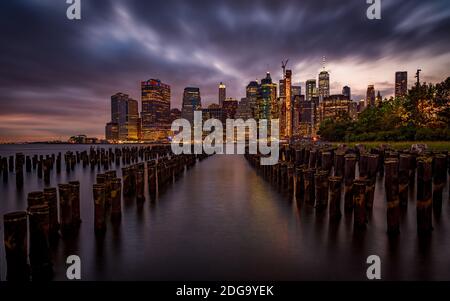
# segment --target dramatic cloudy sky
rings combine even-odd
[[[306,79],[315,78],[321,67],[322,55],[327,57],[326,69],[330,71],[332,93],[340,93],[343,85],[350,85],[354,99],[362,98],[368,84],[373,84],[385,96],[392,95],[395,70],[408,70],[410,84],[414,81],[413,74],[419,66],[423,71],[423,81],[438,82],[450,75],[450,0],[382,0],[382,19],[373,21],[366,18],[367,0],[340,1],[336,0],[260,1],[233,0],[221,1],[162,0],[82,0],[82,21],[69,21],[66,17],[66,0],[1,0],[0,6],[0,141],[64,139],[71,135],[81,133],[101,137],[110,113],[110,95],[122,91],[140,100],[139,81],[151,78],[158,78],[172,86],[172,107],[180,107],[183,88],[187,86],[198,86],[201,90],[203,103],[217,102],[217,84],[221,81],[227,84],[227,96],[243,98],[245,85],[252,79],[264,77],[266,71],[271,71],[273,79],[278,80],[281,74],[281,59],[289,58],[289,68],[293,69],[294,82],[303,84]]]

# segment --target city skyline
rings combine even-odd
[[[239,99],[245,96],[245,87],[257,77],[259,82],[269,70],[275,83],[282,79],[281,60],[289,58],[288,68],[293,72],[292,85],[301,84],[303,95],[306,91],[305,81],[311,79],[318,81],[318,75],[322,68],[322,56],[327,58],[325,66],[330,72],[330,94],[340,94],[344,86],[350,86],[353,100],[365,98],[367,86],[372,84],[385,98],[395,94],[395,71],[408,71],[408,87],[413,86],[415,69],[422,68],[421,81],[437,83],[445,78],[450,67],[446,30],[449,26],[449,5],[443,1],[397,3],[393,1],[383,1],[383,19],[379,22],[365,19],[366,1],[353,1],[345,5],[330,2],[317,4],[312,1],[274,3],[260,2],[234,4],[227,2],[194,2],[189,6],[176,2],[152,3],[152,7],[160,12],[157,18],[148,18],[141,12],[148,11],[148,4],[116,1],[83,2],[83,19],[76,23],[64,19],[66,4],[49,1],[33,2],[20,0],[1,4],[1,32],[5,42],[0,51],[2,63],[0,85],[2,91],[0,119],[0,141],[33,141],[59,139],[82,133],[92,136],[104,137],[104,124],[109,121],[111,95],[122,91],[141,104],[140,85],[142,80],[157,78],[171,86],[171,107],[181,108],[184,88],[191,86],[200,88],[203,106],[218,102],[218,83],[223,82],[227,88],[227,96]],[[166,22],[162,16],[172,15],[172,22]]]

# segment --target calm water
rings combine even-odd
[[[63,172],[59,176],[52,172],[52,186],[76,179],[81,182],[81,210],[83,222],[77,239],[62,240],[52,249],[56,280],[65,280],[65,257],[75,254],[82,258],[82,280],[365,280],[367,255],[378,254],[382,261],[382,277],[386,280],[422,279],[427,280],[450,280],[450,208],[448,200],[448,182],[444,192],[443,210],[440,217],[434,219],[434,230],[430,239],[419,240],[416,231],[415,190],[411,189],[409,207],[402,217],[401,232],[398,238],[389,240],[386,234],[386,215],[382,178],[378,179],[374,207],[367,230],[363,233],[353,233],[353,216],[344,216],[337,225],[329,225],[327,212],[318,215],[313,208],[304,206],[300,208],[293,202],[278,192],[252,169],[242,155],[216,155],[198,163],[155,201],[146,200],[143,206],[137,206],[136,201],[123,201],[121,225],[115,227],[109,222],[106,236],[101,240],[96,240],[93,228],[93,211],[92,186],[97,172],[77,166],[76,171],[68,175]],[[0,215],[15,210],[23,210],[26,206],[26,193],[43,188],[43,181],[38,179],[34,170],[31,175],[26,174],[23,192],[16,192],[15,177],[11,173],[7,184],[0,183]],[[59,151],[88,149],[89,146],[28,145],[24,146],[0,146],[1,156],[20,151],[29,155],[55,153]],[[3,242],[0,248],[1,276],[5,280],[5,265]]]

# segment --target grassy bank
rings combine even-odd
[[[450,141],[416,141],[394,142],[370,141],[372,142],[347,142],[349,143],[341,142],[334,142],[333,145],[345,144],[352,147],[358,144],[363,144],[368,148],[372,148],[377,147],[381,144],[386,144],[390,145],[393,149],[408,149],[414,144],[426,144],[430,150],[441,151],[445,150],[450,151]]]

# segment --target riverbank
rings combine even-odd
[[[388,145],[394,149],[399,150],[404,149],[408,149],[414,144],[426,144],[430,150],[441,151],[450,151],[450,141],[408,141],[396,142],[388,141],[390,142],[380,141],[371,141],[369,142],[332,142],[333,146],[336,146],[340,144],[345,144],[351,147],[360,144],[364,145],[367,148],[372,148],[380,146],[382,144]]]

